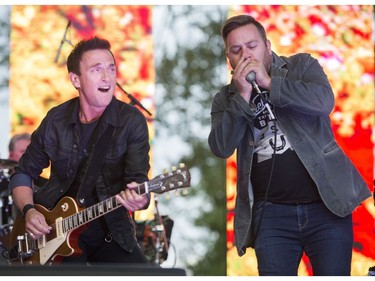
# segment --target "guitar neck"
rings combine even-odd
[[[180,167],[164,174],[158,176],[151,180],[138,185],[138,188],[134,190],[140,195],[152,192],[160,194],[168,191],[190,186],[190,173],[185,165],[181,165]],[[116,195],[89,207],[77,213],[62,219],[62,229],[59,231],[67,232],[77,228],[122,206],[116,199]]]
[[[65,256],[70,255],[76,250],[72,248],[67,241],[69,232],[119,208],[123,205],[118,202],[115,195],[98,203],[79,211],[77,204],[72,197],[65,197],[60,200],[51,212],[42,206],[36,206],[38,210],[44,214],[53,228],[52,232],[35,240],[25,230],[25,223],[19,215],[16,220],[12,232],[11,243],[17,251],[20,261],[26,261],[30,264],[45,264],[50,261],[56,256]],[[139,195],[152,193],[162,194],[162,193],[190,186],[190,174],[187,168],[184,164],[180,164],[178,168],[173,167],[171,171],[158,176],[149,181],[139,184],[137,189],[134,189]]]
[[[68,232],[77,228],[104,215],[113,211],[122,206],[122,204],[118,202],[115,196],[109,198],[91,206],[86,208],[83,210],[77,213],[67,217],[62,221],[63,232]],[[135,191],[140,195],[145,193],[149,193],[148,188],[148,182],[144,182],[146,183],[139,184],[138,189]]]

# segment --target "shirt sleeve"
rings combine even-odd
[[[32,178],[26,174],[22,173],[17,173],[19,174],[14,174],[11,178],[11,180],[9,184],[9,191],[11,192],[15,187],[20,186],[27,186],[31,188],[32,188]]]

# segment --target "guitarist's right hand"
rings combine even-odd
[[[44,235],[49,233],[52,228],[52,227],[47,224],[44,215],[35,209],[31,209],[26,213],[25,217],[26,223],[26,230],[30,235],[33,239],[37,239],[43,236]]]

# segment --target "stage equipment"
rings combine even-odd
[[[158,209],[158,200],[157,196],[154,196],[155,204],[155,209],[156,211],[154,220],[142,221],[136,221],[137,229],[136,233],[137,239],[143,250],[146,256],[149,260],[151,264],[159,265],[167,260],[170,246],[170,242],[172,230],[174,223],[167,215],[161,216]]]

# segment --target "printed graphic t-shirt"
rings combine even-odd
[[[257,110],[256,114],[254,135],[256,144],[253,159],[251,175],[251,180],[254,190],[255,200],[265,200],[268,187],[267,201],[278,203],[284,203],[289,204],[310,202],[320,200],[320,197],[316,185],[293,149],[287,137],[278,125],[277,121],[270,121],[269,117],[269,113],[258,93],[253,93],[251,100],[256,106]],[[273,171],[272,170],[273,161],[275,161]],[[267,93],[262,91],[262,95]]]

